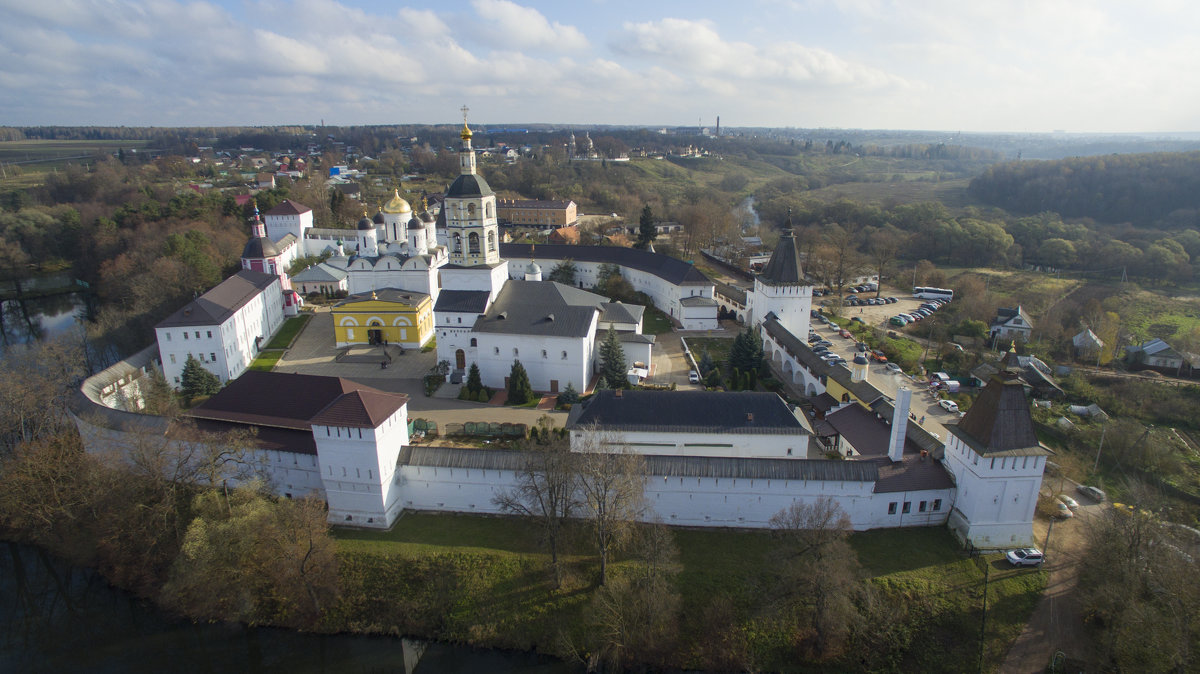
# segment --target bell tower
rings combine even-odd
[[[488,266],[500,263],[498,227],[496,213],[496,198],[488,183],[477,171],[476,158],[471,142],[473,134],[467,123],[467,106],[462,107],[464,123],[460,135],[462,142],[459,161],[461,172],[446,193],[443,207],[446,217],[450,264],[465,267]]]

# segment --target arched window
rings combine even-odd
[[[488,252],[494,252],[496,249],[496,236],[495,232],[488,232],[487,236],[488,246]]]
[[[486,217],[490,218],[494,216],[493,215],[492,203],[488,202],[485,206]]]
[[[468,235],[468,254],[480,254],[480,242],[478,233],[473,232]]]
[[[470,217],[474,217],[476,210],[475,203],[470,203],[467,208],[468,216]]]
[[[462,248],[462,238],[460,233],[455,233],[454,238],[454,252],[461,252]]]
[[[514,347],[513,349],[513,353],[514,357],[518,357],[519,355],[519,349]]]
[[[470,341],[470,346],[473,347],[477,347],[477,339],[475,338],[471,338]]]

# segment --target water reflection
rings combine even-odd
[[[195,624],[169,617],[127,594],[112,588],[94,572],[65,565],[35,548],[7,543],[0,545],[0,672],[119,672],[124,673],[256,671],[295,674],[334,672],[395,672],[407,674],[436,674],[466,672],[514,672],[550,674],[580,671],[561,662],[551,661],[529,654],[468,649],[404,639],[342,635],[326,636],[224,624]]]

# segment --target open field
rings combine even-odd
[[[583,630],[594,592],[595,564],[583,531],[574,533],[564,553],[564,587],[557,591],[550,587],[547,560],[529,523],[515,518],[443,514],[413,513],[404,515],[389,532],[335,529],[346,597],[332,613],[330,628],[353,628],[408,633],[431,624],[437,637],[473,644],[555,651],[559,636]],[[904,603],[902,632],[870,637],[889,640],[906,671],[962,671],[964,663],[977,663],[985,568],[989,571],[985,666],[991,672],[1030,615],[1046,580],[1039,570],[1014,570],[998,555],[965,557],[946,528],[859,532],[849,538],[869,580],[883,595]],[[679,552],[679,570],[674,582],[681,599],[681,653],[696,653],[712,637],[702,617],[717,596],[734,608],[727,629],[743,636],[758,667],[807,672],[798,665],[778,622],[764,617],[761,606],[769,605],[777,578],[774,553],[777,541],[766,531],[672,529]],[[822,671],[855,671],[861,668],[860,653],[827,664]],[[403,607],[427,613],[444,606],[446,615],[417,622]],[[612,567],[614,574],[627,573],[637,562],[622,557]],[[413,592],[433,596],[407,600]],[[683,666],[697,666],[684,655]]]
[[[90,164],[97,155],[114,153],[123,148],[128,152],[134,149],[140,150],[148,145],[149,141],[139,140],[27,140],[0,142],[0,166],[4,167],[0,175],[0,189],[25,188],[41,184],[46,174],[65,168],[69,164]]]

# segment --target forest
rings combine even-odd
[[[1200,152],[1165,153],[1119,154],[1035,162],[1012,162],[991,166],[970,183],[969,193],[977,199],[1019,214],[1032,214],[1047,211],[1055,212],[1066,218],[1089,218],[1107,224],[1130,223],[1136,226],[1178,230],[1200,226]]]

